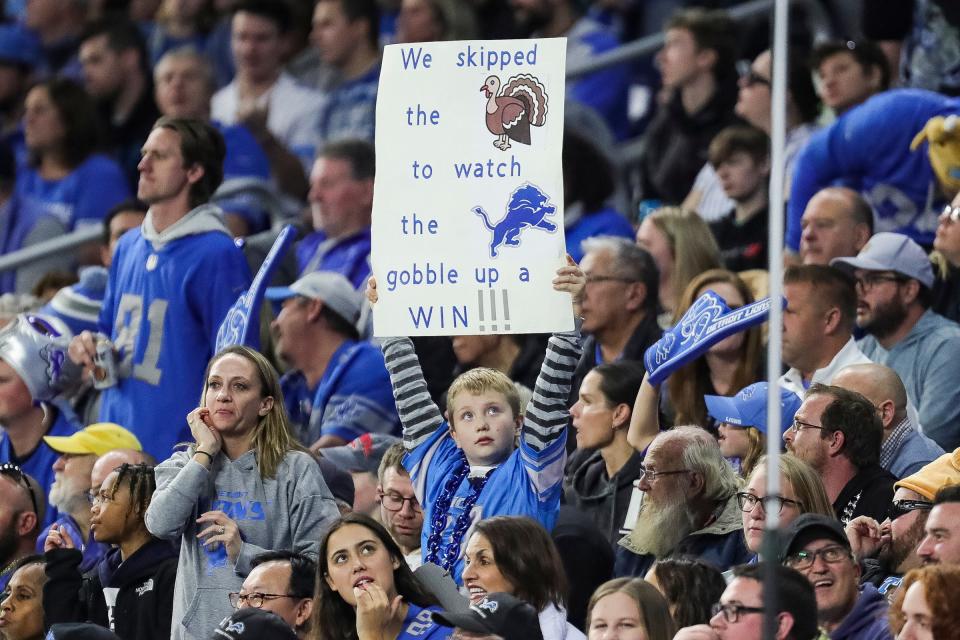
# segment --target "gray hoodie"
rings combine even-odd
[[[227,593],[239,590],[255,555],[268,550],[291,550],[317,557],[320,538],[324,531],[340,514],[323,479],[317,462],[307,453],[289,451],[280,464],[275,479],[263,479],[257,467],[255,453],[251,451],[232,461],[222,453],[216,456],[209,471],[191,458],[187,451],[179,451],[156,467],[157,488],[144,519],[151,534],[164,539],[182,538],[177,579],[174,593],[172,639],[206,640],[220,621],[232,612]],[[223,511],[239,525],[243,542],[236,562],[231,564],[222,545],[215,549],[205,549],[196,536],[201,530],[195,519],[210,509]]]
[[[155,230],[152,211],[148,210],[141,227],[141,235],[151,243],[155,251],[159,251],[167,244],[177,239],[188,236],[213,231],[219,231],[229,236],[230,232],[226,225],[223,211],[217,205],[206,203],[192,209],[181,218],[161,232]]]

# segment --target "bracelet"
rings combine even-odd
[[[207,452],[199,449],[196,449],[194,453],[195,454],[201,454],[207,456],[210,461],[211,465],[213,461],[213,456]]]

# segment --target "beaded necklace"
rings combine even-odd
[[[463,510],[454,523],[450,541],[442,550],[442,536],[447,524],[447,517],[455,492],[469,472],[469,466],[464,458],[461,463],[451,474],[434,504],[434,509],[431,521],[431,530],[427,544],[426,562],[436,564],[449,573],[459,556],[462,540],[471,522],[471,512],[488,480],[493,470],[489,471],[483,476],[468,479],[472,491],[464,498]]]

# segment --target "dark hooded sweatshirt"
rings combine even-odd
[[[615,550],[621,535],[634,491],[634,482],[641,474],[641,466],[644,456],[639,452],[634,452],[623,467],[611,478],[608,476],[605,463],[599,451],[577,450],[571,457],[566,469],[564,484],[564,493],[566,502],[586,514],[610,542],[611,548]]]
[[[122,640],[169,640],[171,631],[174,587],[179,554],[168,541],[152,539],[122,563],[119,548],[112,548],[96,567],[85,576],[81,576],[78,568],[82,558],[81,552],[74,549],[57,549],[46,553],[46,574],[48,578],[43,592],[46,629],[55,623],[78,622],[90,622],[113,630]],[[105,599],[104,588],[117,588],[115,606],[110,610]]]

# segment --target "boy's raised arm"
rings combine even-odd
[[[582,352],[582,344],[578,326],[574,331],[554,334],[549,340],[545,357],[522,424],[521,438],[526,445],[538,452],[542,451],[564,434],[569,418],[567,403],[570,394],[571,382]],[[576,306],[585,283],[585,277],[577,264],[568,255],[568,265],[557,270],[557,277],[553,280],[555,290],[570,292]]]
[[[443,417],[437,406],[432,400],[411,340],[405,337],[386,338],[381,346],[389,374],[394,397],[401,422],[404,447],[409,451],[425,441],[443,423]],[[366,294],[371,305],[377,302],[376,279],[372,276],[368,281]]]

